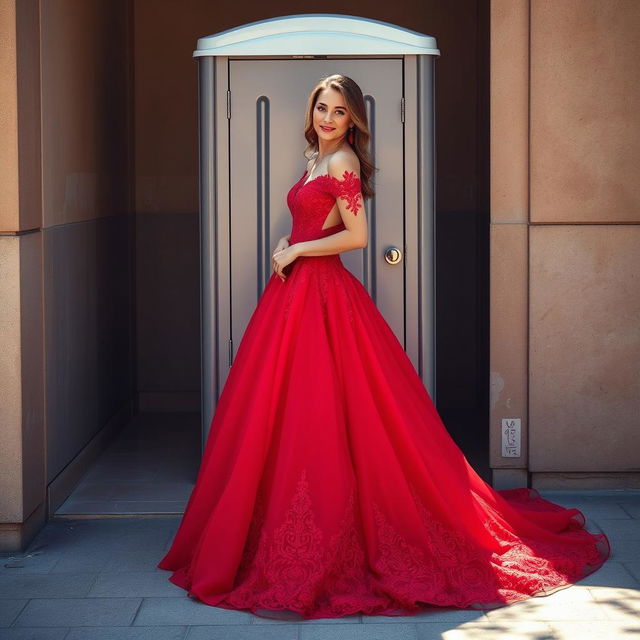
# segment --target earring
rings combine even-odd
[[[354,129],[353,125],[350,129],[348,136],[348,140],[351,145],[353,145],[354,141]]]

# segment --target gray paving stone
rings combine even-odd
[[[38,574],[44,574],[49,573],[52,567],[57,563],[61,556],[60,552],[54,552],[47,549],[32,549],[22,552],[5,553],[0,558],[0,580],[3,575],[18,575],[35,573]]]
[[[242,625],[195,626],[190,628],[185,640],[298,640],[298,625],[291,623],[284,625],[280,625],[276,627],[258,627]]]
[[[143,540],[136,538],[130,541],[122,540],[115,544],[111,545],[100,542],[93,544],[77,545],[77,548],[67,549],[61,554],[57,563],[53,565],[50,573],[103,572],[137,571],[141,570],[155,571],[157,564],[164,554],[165,541],[145,544]]]
[[[186,626],[175,626],[159,627],[77,627],[70,630],[64,640],[184,640],[188,630]]]
[[[611,546],[611,553],[610,560],[621,562],[640,561],[640,544],[634,540],[615,540],[617,541],[610,540]]]
[[[162,572],[168,580],[169,572],[158,568],[157,565],[165,554],[164,548],[159,550],[155,549],[147,550],[127,550],[112,552],[108,557],[106,562],[100,570],[103,573],[144,572]]]
[[[109,553],[119,550],[127,548],[128,543],[124,535],[119,540],[115,534],[101,535],[94,535],[87,533],[86,537],[81,537],[77,539],[70,538],[65,540],[61,540],[49,546],[60,558],[71,557],[75,555],[88,556],[94,555],[103,558],[107,557]]]
[[[95,574],[102,570],[108,563],[110,555],[108,551],[92,553],[90,550],[83,549],[79,549],[74,552],[69,550],[62,554],[50,570],[49,575],[54,575],[63,576],[64,580],[69,580],[69,577],[64,577],[68,574],[88,573]]]
[[[632,638],[640,637],[640,624],[630,625],[625,621],[611,620],[604,621],[593,621],[583,622],[575,621],[570,623],[553,621],[548,623],[553,631],[555,640],[629,640]]]
[[[13,621],[24,607],[28,599],[0,599],[0,627],[9,627]]]
[[[570,503],[577,502],[621,502],[627,500],[640,500],[640,490],[632,489],[585,490],[571,489],[564,490],[540,489],[539,491],[542,496],[551,500],[560,502],[567,501]]]
[[[140,531],[148,531],[157,533],[159,541],[163,539],[164,543],[170,537],[174,536],[178,528],[180,522],[180,518],[175,516],[169,517],[164,516],[160,517],[152,517],[140,518],[146,522],[145,528]]]
[[[618,503],[620,507],[624,510],[633,518],[640,519],[640,497],[633,499],[629,499],[622,501]]]
[[[114,532],[107,535],[89,534],[84,538],[74,544],[74,548],[79,547],[83,549],[99,552],[111,552],[129,550],[139,550],[141,551],[154,549],[159,551],[164,547],[167,537],[167,532],[161,530],[156,532],[138,531],[124,531],[121,533]]]
[[[0,598],[69,598],[86,596],[96,578],[95,573],[76,573],[71,575],[36,574],[20,575],[3,575],[0,579]]]
[[[352,624],[361,623],[364,616],[359,614],[355,614],[333,618],[316,618],[307,620],[303,619],[290,620],[274,619],[270,619],[261,615],[250,613],[251,617],[251,623],[255,625],[256,624],[268,625],[273,624],[296,624],[308,625],[316,623],[329,624]]]
[[[574,505],[570,505],[579,509],[584,515],[587,521],[587,526],[595,520],[602,519],[632,519],[632,517],[621,505],[613,503],[607,503],[603,504],[597,503],[587,503],[589,504]]]
[[[112,483],[113,490],[112,494],[113,500],[136,501],[182,501],[187,499],[193,489],[193,484],[189,482],[167,482],[157,481],[149,484],[141,483]]]
[[[569,602],[540,602],[541,598],[534,598],[526,601],[516,603],[504,608],[487,611],[487,616],[491,622],[522,621],[526,620],[539,622],[553,620],[605,620],[606,616],[600,604],[594,600]]]
[[[427,622],[431,623],[440,622],[456,622],[486,620],[485,611],[455,608],[444,608],[435,608],[407,616],[363,616],[363,622],[368,624],[375,623],[410,623]]]
[[[319,623],[317,624],[300,626],[300,640],[418,640],[416,625],[403,623],[389,624],[384,623],[376,624],[366,624],[332,625]]]
[[[1,640],[65,640],[68,632],[68,628],[60,627],[62,628],[16,628],[2,629]]]
[[[599,602],[593,599],[590,589],[573,586],[550,595],[535,597],[497,609],[487,611],[486,614],[490,622],[506,623],[512,621],[533,621],[544,622],[556,620],[564,621],[575,620],[579,621],[590,620],[604,620],[606,616]]]
[[[640,559],[633,561],[628,561],[623,563],[624,567],[633,575],[636,580],[640,581]]]
[[[37,539],[43,545],[60,550],[67,548],[92,548],[96,550],[106,548],[110,550],[130,548],[132,543],[137,540],[142,544],[163,544],[169,531],[169,524],[153,518],[100,518],[92,519],[51,520],[43,530],[42,539]]]
[[[180,500],[175,500],[169,501],[165,500],[143,501],[126,501],[120,500],[109,502],[112,513],[127,513],[136,514],[140,513],[153,514],[182,514],[186,508],[187,498]]]
[[[640,597],[640,591],[636,589],[632,589],[621,587],[594,587],[589,589],[595,601],[599,603],[605,603],[618,602],[624,600],[633,600],[637,601]]]
[[[95,582],[88,593],[88,597],[160,597],[167,596],[172,597],[185,596],[185,591],[180,587],[170,582],[167,578],[167,572],[129,572],[123,573],[99,574]]]
[[[460,623],[450,622],[451,623],[437,622],[421,622],[416,624],[416,631],[418,640],[437,640],[450,639],[450,634],[456,630]],[[486,634],[486,628],[478,626],[473,628],[476,634],[472,636],[458,636],[461,638],[493,640],[494,639]],[[513,640],[509,635],[508,640]]]
[[[134,625],[150,626],[155,625],[183,625],[250,624],[252,614],[246,612],[226,609],[205,604],[187,596],[173,598],[169,597],[155,598],[145,598],[135,619]]]
[[[612,546],[619,541],[635,541],[640,548],[640,520],[636,519],[623,520],[617,519],[606,519],[600,518],[595,521],[605,533],[610,540]]]
[[[460,624],[444,625],[440,623],[417,624],[418,640],[556,640],[549,623],[530,621],[510,621],[506,623],[499,623],[488,621],[469,622]],[[578,635],[573,640],[583,640]]]
[[[328,619],[281,621],[197,602],[168,580],[170,573],[156,566],[175,536],[180,517],[119,518],[88,520],[51,520],[22,554],[0,553],[0,625],[14,625],[0,629],[1,640],[119,640],[162,640],[249,639],[260,636],[262,640],[352,640],[395,640],[399,638],[415,640],[503,640],[546,640],[616,640],[640,633],[640,494],[581,495],[572,491],[556,502],[581,509],[587,516],[590,530],[607,532],[612,544],[612,558],[599,570],[574,586],[549,596],[537,598],[492,611],[433,609],[411,616],[352,616]],[[21,567],[4,567],[11,556],[24,556]],[[31,549],[41,553],[26,557]]]
[[[576,584],[589,587],[619,587],[633,589],[639,589],[640,585],[633,575],[629,572],[623,564],[610,559],[594,573],[579,581]]]
[[[73,498],[83,500],[87,499],[96,500],[101,500],[108,499],[114,494],[114,483],[104,482],[94,482],[85,479],[77,485],[73,491]]]
[[[95,626],[127,626],[131,624],[141,603],[141,598],[87,598],[83,599],[73,598],[60,598],[56,599],[31,599],[16,619],[13,626],[20,627],[56,627]]]
[[[599,605],[608,620],[615,620],[624,621],[638,628],[640,625],[640,597],[633,593],[632,596],[627,598],[612,598],[608,600],[599,601]]]
[[[137,501],[115,500],[93,501],[69,499],[60,506],[56,514],[79,515],[128,514],[183,514],[187,499],[180,500],[161,500]]]

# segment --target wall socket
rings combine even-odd
[[[502,457],[520,457],[521,453],[521,418],[502,418]]]

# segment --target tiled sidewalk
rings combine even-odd
[[[352,616],[347,618],[289,622],[273,621],[247,613],[208,606],[186,597],[186,592],[168,581],[169,572],[154,567],[172,540],[180,518],[168,517],[51,520],[23,554],[2,553],[0,559],[0,638],[8,640],[240,640],[258,638],[265,640],[494,640],[545,640],[614,640],[640,637],[640,491],[578,492],[540,492],[543,496],[566,506],[574,506],[584,511],[589,531],[604,530],[612,544],[612,556],[605,566],[581,582],[550,596],[536,598],[488,612],[453,609],[404,617]]]

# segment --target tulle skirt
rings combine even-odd
[[[206,604],[272,617],[333,618],[356,613],[371,615],[409,615],[433,606],[490,609],[561,589],[597,570],[611,554],[607,536],[585,530],[585,517],[577,508],[566,508],[546,500],[534,489],[493,490],[472,468],[447,431],[408,356],[362,284],[335,255],[299,258],[291,264],[284,283],[273,273],[246,328],[216,410],[195,485],[173,543],[158,567],[174,572],[169,579]]]

